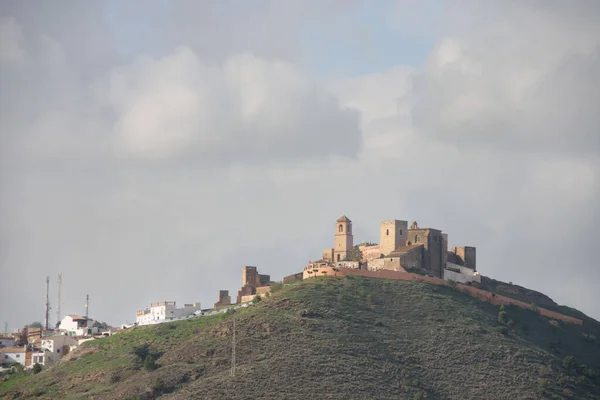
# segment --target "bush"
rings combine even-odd
[[[39,363],[35,363],[35,364],[32,369],[32,371],[35,375],[36,374],[42,371],[42,367]]]
[[[256,295],[252,301],[252,304],[256,304],[260,302],[262,299],[260,295]]]
[[[283,288],[283,284],[278,282],[271,284],[271,292],[274,293],[282,289]]]
[[[595,343],[596,341],[596,337],[594,334],[590,333],[582,333],[581,335],[581,339],[586,342],[591,343]]]
[[[504,335],[507,335],[508,333],[508,328],[505,326],[499,326],[501,327],[497,327],[496,330],[500,333]]]
[[[144,360],[143,367],[146,371],[150,371],[154,370],[158,368],[158,366],[155,361],[154,357],[152,355],[148,354],[145,358]]]
[[[578,365],[573,356],[567,356],[563,359],[562,363],[562,367],[566,370],[569,371],[572,371],[576,370]]]
[[[539,309],[538,308],[535,304],[536,303],[533,303],[527,308],[531,311],[537,313],[539,313]]]

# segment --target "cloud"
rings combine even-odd
[[[451,245],[476,245],[479,265],[482,274],[529,286],[599,318],[594,238],[599,216],[598,91],[598,11],[597,2],[581,2],[575,7],[558,2],[447,2],[443,9],[415,8],[407,1],[390,11],[410,9],[411,25],[436,25],[430,32],[400,26],[403,35],[436,35],[436,46],[422,67],[375,67],[364,76],[339,76],[321,83],[307,72],[328,67],[304,56],[301,30],[316,26],[335,43],[343,39],[332,20],[356,6],[355,2],[249,2],[235,13],[227,2],[146,2],[121,16],[122,6],[71,2],[28,8],[26,2],[7,2],[1,13],[0,112],[0,312],[12,328],[43,317],[44,276],[63,272],[63,312],[81,312],[86,292],[92,296],[92,315],[116,324],[133,318],[134,309],[160,299],[213,304],[218,289],[237,290],[242,265],[255,265],[276,279],[296,271],[331,244],[335,218],[346,213],[354,222],[355,239],[377,241],[379,221],[395,217],[448,231]],[[20,281],[30,277],[25,289],[8,283]],[[332,48],[326,60],[335,59],[337,48]]]
[[[118,144],[134,157],[178,157],[190,152],[200,157],[237,162],[279,159],[313,159],[332,155],[355,156],[359,150],[361,138],[359,128],[358,111],[340,108],[336,98],[314,84],[305,73],[293,65],[282,61],[261,59],[251,54],[242,54],[228,58],[223,65],[204,65],[190,49],[182,47],[173,54],[160,59],[141,58],[126,66],[111,71],[108,86],[108,101],[117,117],[115,128]]]

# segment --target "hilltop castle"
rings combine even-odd
[[[373,270],[387,269],[394,270],[410,270],[423,272],[431,276],[443,279],[447,276],[452,276],[452,280],[465,281],[479,280],[479,275],[476,271],[476,247],[455,247],[448,251],[448,235],[439,229],[429,228],[421,228],[415,220],[409,227],[407,221],[399,220],[388,220],[380,222],[380,244],[366,242],[355,246],[352,231],[352,221],[345,215],[336,220],[333,248],[324,249],[321,260],[308,264],[314,267],[332,266]]]

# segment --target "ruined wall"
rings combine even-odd
[[[214,304],[214,308],[230,305],[231,305],[231,298],[229,294],[228,290],[220,290],[219,292],[218,301]]]
[[[283,280],[283,284],[290,284],[292,283],[303,279],[303,273],[301,272],[299,273],[294,274],[284,277]]]
[[[362,261],[368,262],[369,261],[380,258],[381,253],[382,255],[381,248],[379,245],[371,246],[362,245],[358,247],[360,248],[359,249],[362,253]]]
[[[257,271],[257,267],[253,266],[246,266],[243,268],[242,279],[242,286],[260,286],[260,280],[259,275]]]
[[[354,269],[340,269],[335,271],[331,268],[320,268],[313,271],[313,274],[308,274],[306,269],[303,273],[303,278],[307,279],[314,275],[314,271],[316,271],[318,276],[363,276],[367,277],[411,281],[423,282],[441,286],[449,286],[448,282],[438,278],[419,275],[401,271],[384,270],[373,271]],[[464,292],[480,300],[489,302],[496,305],[514,305],[526,309],[530,308],[530,304],[499,295],[469,286],[460,284],[456,284],[457,290]],[[580,325],[584,324],[582,320],[542,308],[538,306],[538,311],[540,315],[550,318]]]

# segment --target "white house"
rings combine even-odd
[[[48,363],[57,361],[70,351],[70,345],[77,345],[78,341],[70,336],[62,335],[53,335],[55,336],[44,337],[41,343],[41,347],[46,353],[46,357],[45,362]]]
[[[0,348],[5,347],[11,347],[15,345],[15,339],[12,337],[8,337],[0,336]]]
[[[449,262],[447,262],[444,271],[444,280],[449,281],[451,280],[456,282],[463,283],[474,282],[481,283],[481,278],[480,273],[470,268]]]
[[[66,315],[61,322],[59,326],[59,330],[62,330],[68,333],[69,336],[83,336],[90,335],[98,333],[99,329],[91,324],[92,320],[88,318],[75,315]]]
[[[45,355],[46,352],[39,350],[33,350],[32,355],[32,363],[31,361],[32,366],[36,364],[37,363],[41,365],[45,365],[46,353]]]
[[[24,366],[29,366],[31,362],[31,351],[27,350],[27,346],[20,347],[8,347],[0,349],[0,364],[9,364],[18,363]]]
[[[188,317],[194,314],[194,312],[201,309],[199,302],[190,304],[184,304],[184,306],[178,308],[175,301],[163,301],[151,303],[150,307],[136,312],[136,321],[138,325],[145,325],[169,321]]]

